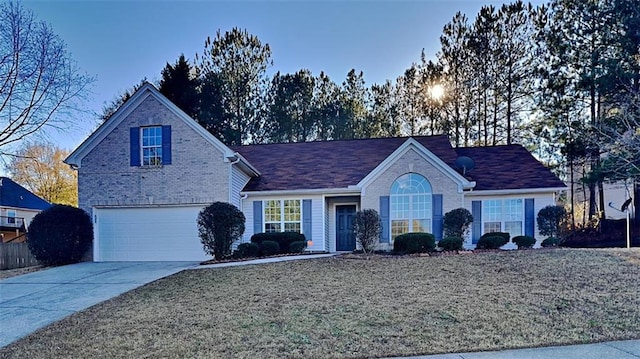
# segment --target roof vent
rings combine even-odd
[[[473,159],[469,157],[465,156],[460,156],[456,159],[455,163],[456,167],[460,170],[463,176],[466,176],[466,172],[469,171],[473,170],[475,167],[475,163]]]

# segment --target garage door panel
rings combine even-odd
[[[105,208],[95,209],[97,220],[97,251],[96,260],[101,261],[196,261],[205,260],[209,258],[204,252],[198,235],[196,222],[198,214],[203,207],[154,207],[152,208]]]

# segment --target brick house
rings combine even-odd
[[[442,238],[442,217],[448,211],[461,207],[469,209],[474,216],[473,228],[464,244],[471,249],[483,232],[506,231],[513,235],[528,234],[540,238],[534,218],[542,207],[555,203],[555,194],[566,186],[520,145],[453,149],[446,136],[430,136],[239,146],[226,146],[168,100],[152,84],[145,84],[107,121],[92,134],[64,161],[78,170],[79,206],[93,217],[95,235],[92,258],[97,261],[146,260],[206,260],[197,234],[196,217],[202,208],[215,201],[229,202],[242,210],[246,217],[246,230],[242,240],[247,242],[254,233],[270,231],[299,231],[306,236],[310,251],[348,251],[356,248],[349,224],[357,210],[372,208],[379,212],[383,221],[383,231],[379,247],[389,250],[395,237],[401,233],[424,231]],[[476,168],[464,172],[457,161],[461,157],[474,162]]]

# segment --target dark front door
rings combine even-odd
[[[336,206],[336,251],[351,251],[355,250],[355,237],[352,228],[352,226],[356,211],[356,206],[354,205]]]

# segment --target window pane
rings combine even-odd
[[[265,232],[281,232],[280,227],[281,229],[281,224],[279,223],[265,223]]]
[[[409,231],[409,221],[407,220],[392,220],[391,223],[392,235],[392,239],[395,239],[398,235],[406,233],[410,232]]]
[[[523,203],[522,199],[509,199],[504,201],[504,211],[502,220],[507,221],[523,221]]]
[[[501,209],[502,201],[500,200],[484,200],[483,203],[483,219],[490,222],[498,221],[502,221],[502,207]]]
[[[501,222],[485,222],[484,225],[484,233],[500,232],[501,230]]]
[[[392,196],[390,199],[391,218],[400,219],[409,218],[410,200],[409,196]]]
[[[300,222],[285,222],[284,225],[284,231],[291,232],[296,232],[300,233],[301,231]]]
[[[416,220],[414,219],[412,223],[412,227],[411,231],[414,232],[418,232],[431,233],[431,220],[425,219]]]
[[[518,236],[522,235],[522,222],[520,221],[507,221],[509,222],[505,222],[505,232],[508,232],[512,238],[516,236]]]
[[[270,201],[265,201],[265,222],[280,222],[281,220],[281,209],[280,204],[282,203],[278,200],[268,200]]]
[[[300,200],[284,200],[284,221],[290,222],[293,221],[300,221],[301,217],[301,213]]]

